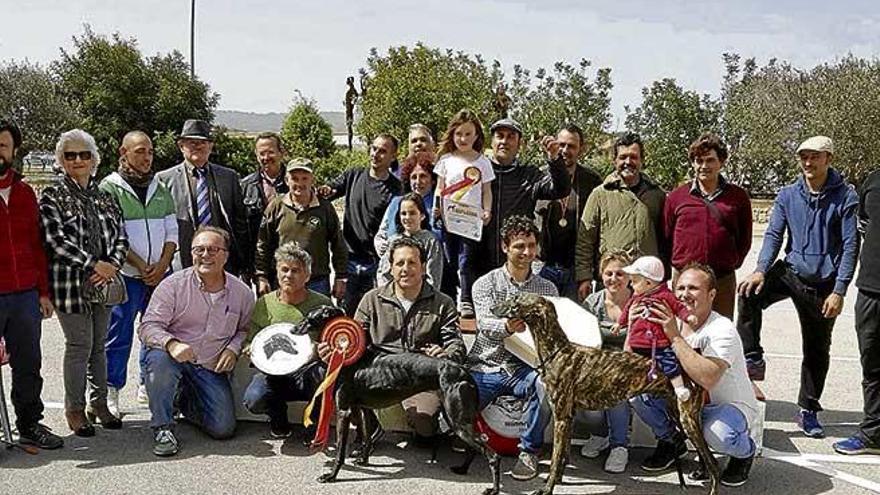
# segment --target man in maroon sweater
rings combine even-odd
[[[663,214],[664,229],[674,270],[673,276],[675,280],[679,271],[690,262],[697,262],[708,265],[715,271],[717,278],[717,294],[713,303],[713,310],[729,318],[733,319],[736,291],[735,270],[740,267],[751,247],[752,231],[752,213],[750,199],[747,192],[739,187],[726,181],[721,173],[729,154],[725,145],[715,134],[705,133],[690,145],[688,152],[694,172],[694,180],[672,191],[667,197]]]
[[[0,119],[0,338],[5,338],[12,374],[12,401],[16,415],[16,423],[21,442],[47,449],[62,447],[63,441],[38,422],[42,419],[43,405],[40,396],[42,390],[40,337],[41,331],[41,317],[51,317],[53,308],[48,296],[48,282],[47,263],[42,244],[36,196],[31,187],[22,181],[22,176],[12,169],[12,162],[23,138],[16,124]]]

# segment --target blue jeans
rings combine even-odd
[[[322,277],[314,278],[307,283],[307,287],[308,289],[319,293],[329,297],[331,296],[331,288],[330,283],[329,276],[324,276]]]
[[[557,264],[545,264],[541,270],[539,275],[547,279],[553,283],[562,297],[566,297],[578,303],[583,302],[577,300],[578,285],[574,277],[574,270]]]
[[[545,397],[544,386],[536,370],[526,366],[521,366],[511,375],[503,371],[499,372],[485,373],[472,371],[471,374],[478,388],[479,406],[480,411],[496,398],[502,395],[511,395],[517,398],[528,400],[527,410],[528,420],[527,428],[522,433],[519,446],[520,450],[537,454],[543,445],[544,431],[550,419],[549,410],[541,407]]]
[[[0,338],[5,338],[8,353],[12,379],[11,392],[11,400],[15,411],[17,428],[21,431],[31,427],[43,418],[44,405],[40,398],[43,382],[41,375],[41,348],[40,344],[42,318],[39,307],[37,289],[0,295]],[[7,400],[1,395],[0,400]]]
[[[242,400],[244,405],[251,413],[268,415],[273,425],[280,424],[288,424],[287,407],[287,402],[294,401],[310,401],[325,375],[326,367],[320,360],[308,364],[303,368],[290,375],[280,376],[274,376],[261,373],[255,374],[245,391]],[[311,416],[312,421],[317,422],[321,407],[321,401],[319,397]]]
[[[702,415],[703,433],[709,447],[718,453],[741,459],[748,458],[754,455],[756,446],[749,434],[749,427],[746,417],[738,408],[731,404],[708,404],[703,407]],[[631,399],[631,403],[637,414],[653,431],[656,437],[661,440],[670,440],[674,432],[673,423],[668,416],[666,410],[666,400],[647,395],[642,395]]]
[[[347,281],[345,295],[344,308],[347,315],[353,316],[364,294],[374,288],[378,263],[374,262],[362,262],[349,259],[347,265]]]
[[[460,302],[472,303],[472,287],[475,280],[475,253],[477,242],[468,238],[447,232],[445,238],[443,245],[446,259],[449,263],[450,272],[457,273],[457,280],[453,277],[444,277],[444,279],[449,278],[451,283],[458,282],[458,288],[460,291]]]
[[[168,427],[174,424],[175,399],[177,398],[180,410],[187,419],[195,424],[211,437],[218,439],[228,438],[234,435],[236,425],[234,402],[229,375],[217,373],[192,363],[178,363],[164,350],[150,347],[146,353],[146,386],[152,418],[150,424],[151,428]]]
[[[629,447],[629,430],[631,413],[628,401],[623,401],[616,406],[610,409],[603,411],[608,428],[609,441],[611,447]]]
[[[127,376],[127,366],[132,346],[135,318],[146,310],[150,288],[142,280],[122,275],[129,299],[124,303],[113,307],[110,318],[106,340],[105,349],[107,360],[107,380],[108,386],[118,389],[125,387]]]

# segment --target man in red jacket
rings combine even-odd
[[[733,320],[736,291],[735,270],[740,267],[751,247],[752,233],[752,213],[749,195],[745,190],[726,181],[721,173],[728,156],[727,146],[714,134],[705,133],[690,145],[688,153],[694,172],[694,180],[672,191],[665,200],[663,220],[665,237],[667,239],[675,280],[681,268],[694,261],[710,266],[715,272],[717,279],[717,293],[713,303],[713,310]]]
[[[16,415],[16,423],[21,442],[47,449],[55,449],[63,446],[63,440],[38,422],[42,419],[43,405],[40,396],[43,382],[40,375],[41,359],[40,341],[41,317],[51,317],[53,308],[48,296],[48,283],[47,262],[43,249],[39,225],[37,199],[31,187],[22,181],[22,175],[12,169],[13,158],[23,138],[16,124],[0,119],[0,338],[5,338],[12,372],[12,401]]]

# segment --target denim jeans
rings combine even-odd
[[[527,366],[522,366],[511,375],[503,371],[488,373],[472,371],[471,374],[478,388],[479,406],[480,411],[496,398],[502,395],[511,395],[517,398],[528,400],[527,410],[528,420],[527,428],[522,433],[519,446],[520,450],[532,453],[538,453],[543,445],[544,431],[550,419],[549,409],[541,406],[545,399],[545,390],[537,371]]]
[[[703,433],[709,447],[718,453],[741,459],[748,458],[754,455],[756,446],[749,434],[749,427],[746,417],[738,408],[731,404],[708,404],[703,407],[702,416]],[[668,416],[666,410],[666,400],[652,396],[642,395],[631,399],[631,404],[638,415],[653,431],[656,437],[661,440],[671,440],[674,430],[673,423]]]
[[[245,391],[242,400],[244,405],[251,413],[268,415],[272,424],[287,424],[289,420],[287,414],[287,402],[294,401],[310,401],[324,377],[326,372],[326,367],[320,360],[308,364],[302,369],[290,375],[282,376],[275,376],[258,373],[254,376]],[[316,423],[321,409],[319,398],[313,411],[311,419]]]
[[[578,303],[583,302],[577,300],[578,285],[574,278],[574,269],[555,264],[545,264],[541,270],[539,275],[547,279],[553,283],[562,297],[566,297]]]
[[[355,260],[349,259],[347,265],[347,281],[345,295],[344,308],[347,315],[353,316],[364,294],[375,287],[376,272],[378,267],[378,262],[362,262]]]
[[[623,401],[616,406],[610,409],[605,410],[604,414],[608,429],[609,442],[611,447],[629,447],[629,436],[631,412],[629,402]]]
[[[314,278],[307,283],[307,287],[308,289],[319,293],[329,297],[331,296],[331,288],[330,283],[329,276],[324,276],[322,277]]]
[[[445,279],[449,278],[451,283],[458,283],[457,287],[460,292],[460,301],[463,303],[472,303],[472,287],[475,280],[475,255],[477,242],[469,238],[446,232],[444,245],[445,257],[449,264],[449,274],[455,273],[458,277],[442,277]]]
[[[108,328],[105,347],[107,363],[107,385],[120,390],[125,386],[127,377],[127,366],[133,341],[134,325],[137,315],[146,311],[150,289],[142,280],[127,276],[123,277],[129,299],[124,303],[113,307]]]
[[[177,399],[181,413],[210,436],[217,439],[228,438],[234,434],[236,425],[233,397],[229,375],[218,373],[191,363],[178,363],[164,350],[150,347],[146,353],[146,386],[152,418],[150,424],[151,428],[168,427],[174,424],[175,399]]]
[[[16,415],[16,424],[19,431],[26,430],[41,420],[44,407],[40,397],[43,383],[40,372],[41,366],[41,323],[42,319],[38,303],[38,294],[36,290],[26,291],[0,295],[0,339],[5,337],[12,377],[11,399]],[[0,400],[6,400],[3,396]]]

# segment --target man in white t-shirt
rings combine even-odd
[[[702,411],[703,433],[710,448],[721,454],[728,455],[730,459],[722,474],[721,482],[726,486],[740,486],[747,481],[756,449],[750,434],[759,410],[747,373],[742,344],[734,324],[727,318],[713,311],[712,305],[716,292],[716,278],[710,267],[692,262],[682,270],[675,286],[675,294],[699,320],[693,329],[685,323],[679,325],[670,307],[654,305],[651,309],[655,316],[651,320],[661,324],[683,369],[692,379],[708,391],[710,399]],[[675,430],[672,422],[666,414],[666,406],[662,399],[643,395],[632,400],[633,407],[642,420],[652,428],[658,440],[654,453],[643,462],[642,468],[647,471],[665,470],[687,451],[683,435]],[[705,471],[701,468],[688,476],[694,481],[708,479]]]

